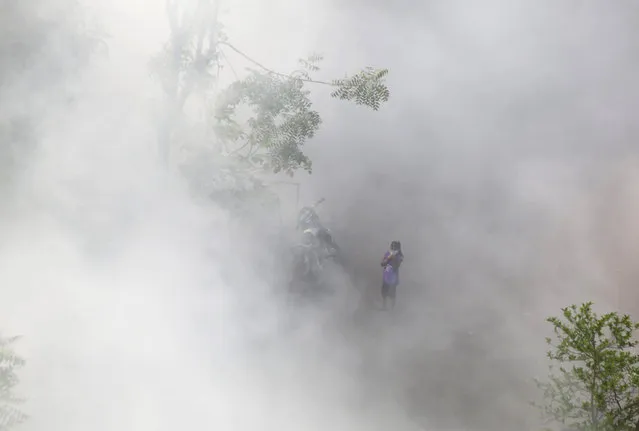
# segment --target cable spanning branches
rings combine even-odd
[[[307,75],[301,76],[293,74],[288,74],[275,71],[265,66],[225,40],[219,43],[226,46],[266,72],[283,78],[294,79],[310,83],[326,85],[333,87],[337,87],[337,89],[331,93],[331,96],[343,100],[354,101],[356,104],[370,107],[375,110],[379,109],[382,103],[387,102],[390,96],[390,92],[385,83],[385,79],[388,74],[388,69],[375,69],[369,66],[354,76],[335,80],[329,82],[320,80],[312,79]],[[299,60],[305,65],[313,64],[307,60]],[[322,57],[315,57],[315,64]]]
[[[306,141],[314,136],[321,124],[321,117],[312,107],[309,90],[303,86],[306,82],[334,87],[331,97],[353,101],[358,104],[365,105],[377,110],[384,101],[388,100],[389,92],[383,81],[388,71],[368,68],[354,76],[330,82],[313,79],[310,73],[320,71],[319,64],[324,58],[316,54],[299,60],[300,69],[288,74],[275,71],[249,56],[228,42],[224,41],[219,44],[231,49],[256,66],[261,70],[249,70],[249,76],[237,81],[217,95],[213,116],[216,120],[216,133],[225,143],[240,143],[237,147],[228,154],[240,158],[253,166],[260,166],[276,173],[285,172],[291,176],[300,168],[312,173],[312,161],[303,153],[302,148]],[[248,128],[240,128],[235,114],[239,105],[247,105],[255,115],[247,122]]]
[[[334,83],[306,78],[296,77],[291,74],[287,74],[275,71],[265,66],[259,62],[249,56],[237,48],[233,45],[225,41],[219,43],[226,46],[247,60],[260,68],[266,72],[272,74],[285,78],[298,79],[304,82],[306,82],[334,86],[336,85]]]

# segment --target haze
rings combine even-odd
[[[108,53],[80,67],[61,35],[70,30],[72,13],[55,14],[67,0],[36,0],[18,6],[0,1],[0,31],[22,41],[49,34],[39,54],[18,68],[10,51],[0,50],[0,123],[28,118],[36,141],[18,165],[2,163],[0,245],[0,330],[24,336],[17,348],[28,360],[20,388],[30,420],[22,428],[29,431],[214,429],[231,430],[493,430],[538,429],[539,417],[529,403],[538,395],[532,379],[544,374],[545,317],[572,303],[594,300],[599,308],[635,312],[637,189],[636,124],[639,60],[635,31],[639,22],[639,7],[632,2],[560,1],[489,1],[225,0],[220,15],[235,46],[277,71],[288,71],[309,52],[323,52],[326,59],[317,78],[330,80],[368,65],[389,68],[390,101],[378,113],[330,98],[324,87],[314,88],[314,100],[325,124],[306,148],[314,163],[313,175],[299,173],[294,180],[301,183],[300,206],[326,197],[320,213],[347,254],[347,272],[336,275],[340,293],[326,306],[292,311],[282,301],[282,274],[265,220],[239,222],[214,203],[194,200],[180,176],[165,173],[156,154],[160,89],[149,73],[148,62],[169,38],[163,2],[137,1],[86,2],[81,7],[88,26],[99,25],[107,34]],[[391,314],[379,311],[380,258],[391,240],[401,240],[406,255],[396,310]],[[292,235],[296,203],[292,188],[281,187],[283,224]],[[240,56],[227,59],[239,73],[248,65]],[[60,26],[46,29],[36,17],[49,17]]]

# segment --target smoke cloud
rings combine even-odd
[[[533,429],[539,416],[527,403],[538,395],[531,379],[544,373],[544,318],[573,302],[595,300],[599,307],[632,312],[636,227],[636,158],[634,154],[637,56],[633,33],[639,10],[629,3],[465,1],[332,2],[235,0],[221,4],[221,17],[234,44],[275,70],[287,71],[309,52],[323,52],[326,59],[318,78],[332,79],[367,65],[390,68],[391,101],[377,113],[331,99],[323,87],[314,88],[315,102],[324,119],[322,131],[306,147],[314,163],[314,175],[300,174],[302,205],[326,197],[320,213],[347,256],[346,273],[335,273],[338,295],[321,307],[287,308],[281,284],[285,276],[277,256],[284,250],[264,224],[239,221],[214,204],[194,199],[184,181],[163,171],[156,155],[160,92],[147,63],[169,37],[163,6],[139,0],[92,3],[73,10],[62,0],[49,0],[16,7],[2,3],[3,33],[38,49],[21,63],[3,45],[0,62],[0,125],[24,119],[33,147],[20,148],[21,165],[2,163],[0,237],[0,327],[4,333],[24,335],[17,349],[28,359],[20,389],[28,399],[26,430],[220,429],[487,430]],[[394,313],[380,312],[380,258],[391,240],[401,240],[406,257]],[[107,48],[90,57],[68,41],[82,25],[105,32]],[[293,230],[294,193],[282,190],[283,222]],[[228,61],[240,72],[246,63],[229,55]]]

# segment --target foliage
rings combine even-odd
[[[299,169],[312,173],[312,162],[304,153],[302,147],[318,130],[322,121],[319,113],[312,108],[311,93],[304,84],[310,83],[337,87],[330,96],[344,100],[350,100],[360,105],[365,105],[377,110],[389,97],[389,91],[383,82],[388,70],[376,70],[368,68],[352,77],[336,80],[331,83],[314,80],[310,73],[320,71],[319,64],[323,59],[322,55],[314,54],[298,61],[302,68],[289,74],[284,74],[273,71],[252,60],[260,69],[252,69],[246,78],[236,81],[218,96],[214,116],[216,123],[217,136],[229,143],[240,143],[239,149],[230,153],[254,165],[258,165],[274,173],[284,172],[291,176]],[[238,108],[243,104],[248,106],[253,114],[246,123],[246,127],[241,127],[236,119]],[[224,44],[237,52],[231,44]]]
[[[312,80],[310,72],[320,71],[318,63],[324,58],[320,55],[314,54],[298,61],[303,68],[286,75],[268,70],[259,70],[251,69],[247,77],[232,84],[218,96],[214,114],[216,135],[227,143],[241,143],[238,149],[230,153],[254,165],[260,166],[275,173],[284,172],[291,176],[300,168],[312,173],[312,162],[304,153],[302,148],[306,141],[312,138],[318,130],[322,121],[319,113],[312,109],[311,92],[305,87],[305,83],[328,84],[325,82]],[[344,100],[352,100],[356,103],[378,109],[383,101],[388,100],[389,91],[383,83],[387,70],[377,71],[371,69],[367,69],[353,77],[335,81],[333,85],[338,88],[331,95]],[[242,104],[248,106],[253,114],[247,121],[247,127],[240,127],[237,118],[238,107]]]
[[[365,105],[377,111],[380,107],[382,102],[388,101],[390,95],[390,91],[385,84],[384,80],[388,73],[388,69],[376,69],[368,67],[363,70],[352,77],[334,81],[334,85],[338,87],[330,96],[344,100],[354,101],[357,105]]]
[[[28,68],[35,68],[46,72],[46,83],[65,78],[64,74],[75,71],[85,63],[87,58],[93,53],[97,46],[102,46],[102,35],[92,33],[83,25],[84,21],[79,3],[75,0],[32,0],[28,2],[3,2],[0,18],[0,80],[5,81],[15,77],[19,78]]]
[[[159,53],[150,60],[151,72],[158,77],[165,92],[172,99],[170,103],[177,103],[180,109],[188,97],[195,91],[199,90],[204,92],[208,91],[215,80],[219,62],[218,38],[224,37],[222,28],[216,17],[217,11],[212,3],[208,1],[199,1],[196,8],[191,8],[179,1],[167,0],[167,14],[171,32],[171,36]]]
[[[292,176],[297,169],[302,168],[311,173],[311,160],[303,153],[301,148],[308,139],[312,138],[322,122],[319,113],[312,109],[312,103],[309,98],[310,92],[303,87],[304,82],[296,76],[284,77],[275,74],[252,70],[247,77],[232,84],[218,96],[214,114],[216,135],[228,143],[242,142],[241,146],[231,153],[255,166],[259,166],[277,173],[283,171]],[[248,106],[253,114],[247,121],[248,127],[242,129],[237,120],[237,106],[243,103]],[[304,60],[309,67],[317,67],[308,60]]]
[[[176,134],[176,129],[182,128],[182,110],[190,95],[199,95],[208,109],[207,121],[211,134],[205,139],[222,154],[243,168],[243,175],[255,177],[259,173],[275,173],[284,172],[291,176],[300,169],[312,173],[312,163],[303,150],[304,144],[316,134],[322,122],[319,113],[313,109],[308,83],[332,87],[331,97],[346,100],[378,110],[389,97],[389,91],[384,82],[389,71],[367,68],[353,76],[327,82],[312,79],[311,74],[320,70],[319,64],[324,58],[316,53],[299,61],[300,69],[289,73],[280,73],[272,70],[250,57],[230,43],[218,18],[217,3],[209,0],[186,3],[168,0],[167,13],[172,34],[164,48],[151,62],[153,72],[159,77],[168,99],[167,117],[163,124],[164,130],[160,135],[160,151],[166,161],[176,145],[183,151],[185,141],[190,139],[183,134]],[[227,55],[231,50],[255,66],[243,77],[238,76]],[[236,81],[220,91],[216,89],[220,74],[227,67],[236,75]]]
[[[544,393],[545,403],[543,410],[547,418],[558,422],[574,430],[603,431],[639,430],[639,357],[636,351],[637,342],[633,336],[639,325],[628,316],[612,312],[599,316],[593,312],[592,303],[588,302],[580,306],[572,305],[562,310],[562,317],[551,317],[546,320],[553,325],[555,340],[550,338],[546,340],[550,348],[547,355],[550,360],[559,364],[557,370],[551,365],[549,381],[538,384]]]
[[[21,90],[27,87],[30,93],[46,94],[48,103],[57,96],[64,101],[68,96],[68,92],[60,91],[59,85],[67,87],[69,78],[83,68],[96,52],[107,47],[105,41],[106,35],[95,25],[87,23],[87,18],[81,5],[77,0],[31,0],[27,2],[3,2],[0,17],[0,81],[6,86],[1,90],[10,94],[15,90],[14,85]],[[13,97],[22,97],[14,93]]]
[[[85,24],[80,5],[76,0],[33,0],[28,2],[3,2],[0,17],[0,84],[0,113],[0,187],[4,187],[11,183],[28,161],[29,156],[37,144],[37,125],[43,115],[50,111],[53,103],[67,103],[73,100],[68,85],[69,81],[104,44],[104,35],[90,30]]]
[[[25,421],[27,417],[15,406],[23,401],[15,396],[14,390],[19,381],[16,373],[17,369],[21,368],[25,363],[24,359],[18,356],[11,347],[18,337],[4,338],[0,336],[0,431],[5,431]]]

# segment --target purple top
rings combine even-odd
[[[399,276],[398,272],[399,266],[403,260],[403,256],[401,254],[397,254],[392,257],[390,251],[387,251],[384,256],[382,260],[382,266],[384,267],[383,274],[383,279],[384,283],[391,285],[397,285],[399,282]]]

